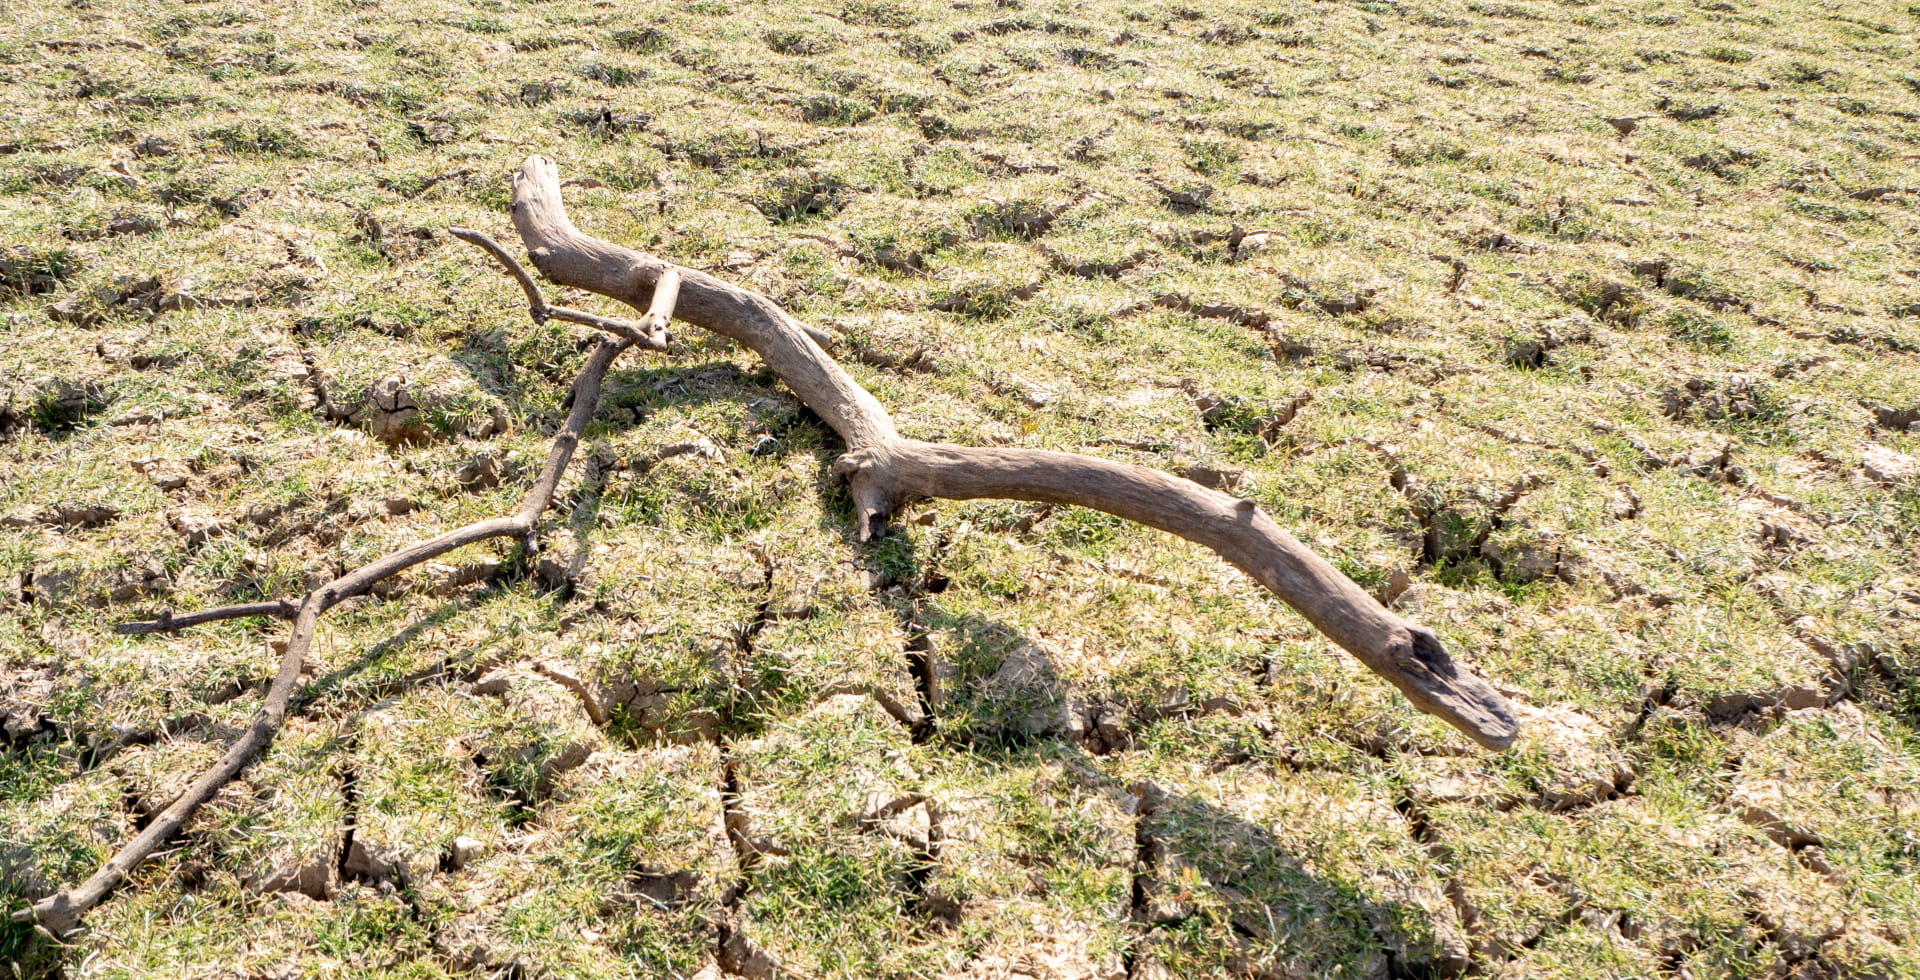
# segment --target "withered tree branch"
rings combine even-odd
[[[250,727],[221,760],[85,882],[13,914],[61,937],[75,932],[85,914],[185,825],[192,815],[263,752],[281,728],[321,614],[395,574],[469,544],[495,537],[518,537],[527,545],[599,403],[602,384],[615,359],[628,348],[666,349],[665,324],[674,316],[738,341],[756,352],[848,445],[833,470],[847,482],[855,504],[859,539],[882,537],[893,515],[913,498],[1001,498],[1092,507],[1205,545],[1251,576],[1406,695],[1411,702],[1490,748],[1505,748],[1518,734],[1513,708],[1485,680],[1453,663],[1432,631],[1401,620],[1272,521],[1257,505],[1154,470],[1076,454],[1030,450],[964,447],[902,438],[884,407],[826,352],[826,336],[796,321],[768,297],[579,232],[566,214],[554,163],[536,154],[513,179],[513,221],[537,269],[553,282],[606,296],[647,312],[635,323],[547,304],[533,280],[503,248],[480,232],[451,228],[451,233],[491,254],[524,290],[534,320],[562,319],[611,333],[596,345],[572,387],[570,411],[536,480],[512,516],[483,520],[401,549],[316,588],[302,597],[231,606],[122,625],[119,633],[169,632],[231,618],[267,616],[294,620],[278,673]]]

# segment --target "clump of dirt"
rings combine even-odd
[[[1535,476],[1521,477],[1505,487],[1482,485],[1454,488],[1424,482],[1404,472],[1396,471],[1392,480],[1407,498],[1420,525],[1420,564],[1424,567],[1458,562],[1481,556],[1482,550],[1494,533],[1508,526],[1508,515],[1524,496],[1543,485],[1545,481]],[[1496,548],[1495,556],[1504,553]]]
[[[30,427],[50,435],[59,436],[77,430],[90,419],[105,411],[112,401],[107,388],[97,381],[42,377],[13,383],[0,381],[0,439]]]
[[[58,566],[35,570],[32,586],[34,603],[50,609],[72,608],[76,606],[99,607],[111,602],[126,602],[137,598],[167,594],[172,588],[171,576],[163,562],[153,556],[134,556],[122,564],[112,569],[95,569]]]
[[[507,430],[509,424],[503,404],[489,398],[480,411],[470,413],[463,423],[452,416],[472,400],[472,393],[453,383],[421,382],[402,375],[389,375],[373,381],[358,398],[336,399],[329,391],[322,406],[328,419],[361,427],[375,438],[392,445],[408,445],[433,441],[455,430],[469,438],[484,439]]]
[[[1663,415],[1676,421],[1729,423],[1734,422],[1762,422],[1779,418],[1786,409],[1768,387],[1742,375],[1731,375],[1717,383],[1696,377],[1666,388],[1659,394],[1659,408]]]
[[[1592,273],[1575,273],[1562,278],[1555,287],[1560,296],[1569,303],[1599,320],[1627,327],[1635,326],[1650,309],[1641,291],[1632,285]]]
[[[48,249],[17,245],[0,247],[0,300],[4,300],[53,292],[81,271],[82,263],[73,253],[65,249]]]
[[[1590,328],[1578,322],[1557,322],[1541,325],[1534,335],[1509,338],[1505,342],[1501,358],[1509,365],[1526,370],[1537,370],[1552,363],[1551,352],[1571,344],[1591,342],[1592,336]]]
[[[1680,162],[1683,166],[1710,174],[1724,180],[1737,181],[1763,160],[1762,154],[1730,148],[1723,148],[1681,158]]]
[[[1209,432],[1223,430],[1257,436],[1270,443],[1278,440],[1282,432],[1313,399],[1312,392],[1302,391],[1280,405],[1261,404],[1235,396],[1210,392],[1204,389],[1193,378],[1182,381],[1182,388],[1192,400]]]
[[[1631,261],[1627,266],[1636,277],[1649,281],[1675,298],[1692,301],[1716,310],[1749,310],[1752,304],[1723,281],[1720,273],[1696,264],[1676,262],[1665,257]]]
[[[1899,407],[1870,403],[1863,403],[1872,417],[1874,426],[1890,432],[1920,432],[1920,404],[1906,407]]]
[[[816,217],[829,216],[841,210],[847,203],[851,189],[837,177],[829,174],[803,170],[778,174],[764,184],[758,192],[748,197],[748,201],[769,221],[775,224],[783,224]]]
[[[5,744],[17,745],[54,727],[51,712],[59,675],[54,669],[29,667],[22,669],[0,669],[0,735],[5,735]]]
[[[263,297],[255,291],[239,291],[223,295],[212,295],[189,291],[195,287],[169,285],[157,276],[120,276],[113,283],[98,287],[86,295],[66,298],[48,306],[46,312],[54,320],[82,327],[96,327],[111,317],[127,314],[154,316],[167,312],[202,309],[253,307],[264,303]]]
[[[1002,236],[1031,240],[1046,234],[1058,219],[1074,206],[1074,201],[1048,202],[1024,198],[1009,200],[989,200],[976,209],[970,221],[974,237],[983,238]]]

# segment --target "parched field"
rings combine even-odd
[[[769,294],[816,328],[913,438],[1071,450],[1165,469],[1246,496],[1524,706],[1521,743],[1490,754],[1423,714],[1210,551],[1094,512],[991,501],[920,506],[879,546],[856,545],[834,437],[749,351],[685,328],[669,353],[625,356],[532,556],[501,542],[462,550],[328,616],[284,737],[63,943],[0,923],[0,956],[17,976],[950,977],[1920,977],[1920,5],[1796,0],[1161,2],[285,2],[75,0],[0,10],[0,897],[10,911],[82,879],[224,750],[259,706],[285,623],[246,619],[165,636],[115,636],[125,620],[290,595],[399,546],[513,507],[546,449],[590,331],[530,320],[516,286],[444,228],[467,224],[512,243],[506,176],[531,152],[555,157],[583,228]],[[612,314],[609,303],[550,288],[556,301]]]

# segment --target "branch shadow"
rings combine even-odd
[[[1387,837],[1423,860],[1428,857],[1390,798],[1376,796],[1358,807],[1326,809],[1307,786],[1289,796],[1287,783],[1310,778],[1283,768],[1218,764],[1218,760],[1165,760],[1163,747],[1134,752],[1100,722],[1101,696],[1082,696],[1063,683],[1050,655],[1018,630],[992,619],[963,614],[943,616],[939,629],[960,639],[960,663],[949,663],[936,744],[990,770],[1037,754],[1058,759],[1071,780],[1085,791],[1114,801],[1135,819],[1128,967],[1130,976],[1355,977],[1421,978],[1455,976],[1470,968],[1473,951],[1441,879],[1402,881],[1394,869],[1372,874],[1354,870],[1369,858],[1342,858],[1339,841]],[[1193,777],[1204,768],[1242,791],[1236,800],[1211,799]],[[1018,662],[996,657],[992,651],[1015,652]],[[1301,833],[1303,825],[1334,839]],[[940,887],[938,869],[926,887]]]
[[[1060,671],[1045,655],[1027,666],[1042,683],[1014,699],[966,708],[1009,719],[947,731],[935,654],[915,613],[932,607],[979,657],[951,681],[957,694],[968,695],[986,675],[992,651],[1042,648],[1005,623],[944,610],[934,597],[937,571],[911,536],[895,534],[856,549],[880,574],[876,592],[899,586],[912,593],[892,605],[910,639],[903,654],[921,689],[927,728],[914,734],[992,769],[1038,750],[1057,757],[1086,792],[1109,798],[1136,815],[1129,925],[1135,937],[1128,956],[1135,967],[1153,962],[1187,976],[1200,967],[1251,977],[1323,974],[1344,963],[1353,975],[1424,976],[1451,973],[1449,950],[1426,955],[1417,945],[1389,937],[1442,932],[1431,909],[1368,892],[1363,883],[1327,872],[1306,848],[1200,794],[1167,790],[1124,776],[1109,753],[1124,745],[1092,740],[1100,725],[1029,726],[1026,718],[1073,716],[1058,682]],[[748,371],[729,360],[692,364],[662,363],[611,371],[590,435],[629,431],[669,406],[731,401],[748,416],[767,415],[763,434],[781,443],[765,455],[811,456],[822,504],[819,526],[855,542],[850,499],[831,471],[837,439],[766,370]],[[377,702],[421,683],[487,666],[476,656],[462,668],[458,651],[427,667],[368,679],[366,675],[431,629],[484,602],[485,589],[445,602],[301,689],[294,712],[333,698]],[[563,565],[577,573],[588,561],[606,490],[605,469],[595,462],[602,441],[574,461],[594,471],[576,487],[567,520],[576,542]],[[517,376],[476,381],[519,408],[533,403]],[[556,592],[558,603],[571,599],[571,583]],[[921,886],[937,886],[938,869]],[[775,410],[757,411],[768,400]]]
[[[392,676],[376,679],[362,686],[350,683],[371,668],[408,647],[423,634],[482,604],[493,589],[485,589],[461,594],[420,615],[397,632],[366,648],[355,658],[312,680],[297,691],[289,706],[288,717],[295,717],[319,702],[355,695],[371,702],[390,697],[423,682],[445,676],[472,679],[464,675],[484,670],[486,663],[483,659],[456,670],[458,654],[453,650],[433,664]]]

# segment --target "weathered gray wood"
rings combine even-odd
[[[1415,706],[1446,721],[1484,746],[1503,749],[1517,737],[1517,721],[1509,703],[1483,679],[1453,663],[1434,634],[1392,614],[1336,569],[1275,524],[1253,504],[1151,469],[1073,454],[1013,449],[972,448],[902,439],[884,407],[811,338],[808,330],[765,296],[579,232],[566,213],[555,163],[535,154],[513,179],[512,219],[536,267],[547,279],[645,308],[662,277],[680,271],[680,319],[731,338],[754,350],[808,406],[841,436],[849,448],[834,469],[850,483],[863,540],[885,533],[886,523],[903,502],[913,497],[1004,498],[1086,506],[1157,528],[1210,547],[1296,609],[1316,627],[1402,691]]]

